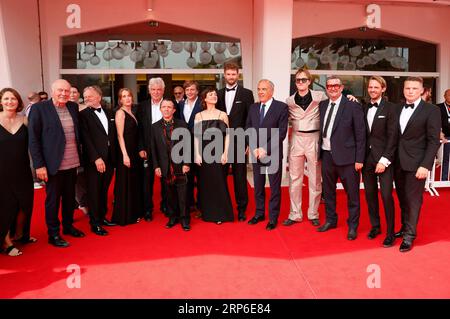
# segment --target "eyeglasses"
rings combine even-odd
[[[307,78],[296,78],[295,81],[297,83],[305,83],[310,80]]]
[[[328,85],[327,83],[326,88],[329,89],[339,89],[341,86],[341,84],[336,84]]]

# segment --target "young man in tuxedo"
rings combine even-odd
[[[109,234],[101,225],[112,226],[116,225],[105,219],[107,213],[108,191],[109,187],[114,171],[116,151],[116,134],[114,116],[112,112],[101,106],[102,92],[98,86],[91,86],[84,89],[83,95],[86,108],[80,112],[80,128],[82,140],[85,173],[87,182],[87,192],[90,222],[92,232],[98,235],[103,236]]]
[[[270,80],[263,79],[258,82],[257,86],[259,102],[251,105],[247,119],[246,129],[253,129],[250,135],[249,147],[252,157],[253,174],[255,193],[256,211],[254,217],[249,220],[248,224],[252,225],[256,224],[265,219],[265,192],[266,176],[268,175],[271,193],[269,203],[269,221],[266,226],[266,230],[272,230],[276,228],[280,211],[281,199],[281,185],[283,152],[282,145],[287,133],[288,121],[288,106],[283,102],[273,99],[274,85]]]
[[[444,143],[443,147],[442,170],[441,177],[442,175],[441,181],[449,181],[449,171],[450,149],[450,89],[447,89],[444,94],[444,102],[437,105],[440,109],[441,113],[441,118],[442,126],[440,140]]]
[[[152,169],[151,148],[151,139],[152,125],[162,118],[160,107],[163,97],[165,89],[165,84],[162,78],[157,77],[149,79],[148,90],[150,95],[149,99],[139,104],[136,115],[139,125],[139,155],[143,161],[143,173],[142,180],[144,207],[144,219],[150,222],[153,218],[153,206],[154,170]],[[161,212],[166,213],[167,211],[167,200],[166,196],[165,185],[161,184],[161,197],[160,208]]]
[[[326,210],[326,222],[316,230],[323,232],[337,227],[336,198],[336,184],[339,178],[342,182],[347,195],[348,217],[347,221],[348,229],[347,240],[356,240],[360,213],[360,202],[359,189],[360,177],[359,172],[363,166],[365,153],[366,133],[364,122],[364,114],[361,105],[351,101],[342,95],[344,87],[340,78],[331,75],[326,82],[326,88],[329,99],[319,103],[321,135],[319,145],[322,161],[323,190]]]
[[[239,85],[238,86],[239,74],[239,66],[233,63],[227,63],[224,67],[224,78],[227,86],[218,91],[218,99],[217,108],[222,111],[227,113],[229,120],[229,127],[235,129],[240,128],[245,129],[246,122],[249,108],[254,102],[253,92]],[[235,197],[237,205],[238,217],[238,221],[245,221],[246,217],[245,213],[248,203],[247,172],[247,168],[244,155],[243,160],[239,160],[238,153],[244,154],[245,150],[238,149],[237,137],[233,142],[234,147],[229,151],[234,153],[228,155],[229,162],[223,166],[226,173],[231,165],[232,169]]]
[[[396,233],[395,238],[404,237],[400,247],[400,252],[406,252],[412,249],[413,243],[416,237],[416,230],[422,204],[423,200],[423,193],[426,179],[433,165],[436,154],[440,144],[439,140],[441,127],[441,121],[439,108],[422,100],[421,95],[423,92],[423,79],[419,77],[409,77],[405,80],[403,91],[406,103],[398,107],[398,116],[399,130],[398,147],[395,170],[395,182],[397,194],[400,202],[402,227],[400,232]]]
[[[394,233],[395,212],[393,196],[393,180],[395,156],[398,136],[398,127],[396,107],[395,105],[383,99],[383,94],[386,90],[386,81],[381,76],[372,76],[369,80],[367,90],[370,97],[370,102],[363,105],[366,127],[366,153],[364,165],[362,172],[364,184],[366,201],[368,206],[370,221],[372,227],[368,235],[368,239],[375,239],[381,232],[378,195],[378,182],[379,180],[382,200],[386,218],[386,236],[383,242],[383,247],[389,247],[393,246],[395,240]]]
[[[173,140],[173,132],[177,129],[183,129],[186,131],[185,138],[191,139],[190,133],[187,128],[187,124],[183,121],[173,117],[176,109],[172,100],[164,99],[161,104],[162,119],[152,125],[152,166],[156,175],[161,178],[162,182],[166,184],[168,204],[168,211],[169,221],[166,225],[167,228],[171,228],[180,221],[183,230],[190,231],[190,217],[188,203],[186,202],[187,188],[187,174],[190,169],[189,164],[182,161],[178,161],[172,158],[172,149],[179,143],[184,143],[184,149],[190,152],[190,141],[181,140],[177,142]]]

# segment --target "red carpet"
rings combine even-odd
[[[39,239],[38,243],[22,247],[24,254],[17,258],[0,255],[0,298],[262,298],[450,298],[450,292],[450,243],[450,213],[449,190],[439,189],[441,197],[432,197],[425,193],[418,235],[413,251],[401,254],[398,250],[400,240],[391,248],[381,248],[383,236],[371,241],[365,237],[370,228],[363,193],[360,225],[357,240],[350,242],[346,239],[346,201],[344,192],[338,191],[338,210],[340,218],[338,228],[325,233],[317,233],[314,227],[307,222],[287,227],[280,225],[289,212],[288,189],[284,187],[282,210],[278,227],[272,232],[265,231],[265,222],[254,226],[236,222],[218,225],[193,219],[191,232],[184,232],[179,226],[169,230],[165,228],[166,219],[160,212],[155,212],[155,221],[148,223],[143,221],[136,225],[108,228],[110,236],[100,237],[90,233],[88,220],[80,211],[76,211],[76,226],[87,233],[87,237],[79,239],[67,237],[72,246],[66,249],[57,249],[47,244],[43,205],[45,192],[36,190],[32,234]],[[68,276],[67,265],[77,264],[81,269],[81,288],[69,289],[66,283]],[[367,288],[367,278],[372,274],[367,272],[367,267],[373,263],[380,267],[380,288]],[[254,209],[253,190],[251,189],[248,216],[252,217]],[[320,209],[322,222],[324,218],[324,204]]]

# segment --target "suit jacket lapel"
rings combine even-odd
[[[340,120],[340,116],[341,117],[344,110],[344,106],[343,105],[346,101],[344,100],[345,98],[343,95],[339,104],[336,116],[334,120],[332,131],[330,135],[331,136],[334,132],[337,126],[337,124]]]
[[[275,109],[274,111],[274,106],[276,103],[275,99],[273,99],[271,104],[269,108],[266,112],[262,122],[261,124],[261,128],[263,125],[273,112],[277,111]],[[260,104],[259,111],[261,110],[261,102]],[[259,119],[258,117],[258,121],[259,123]]]
[[[99,118],[95,113],[96,112],[95,110],[91,110],[91,115],[94,120],[94,121],[96,124],[105,135],[107,135],[107,134],[104,127],[103,126]],[[105,113],[106,114],[105,110],[103,110]],[[109,125],[109,123],[107,124]],[[109,128],[109,126],[107,127]],[[107,117],[108,119],[108,116]]]
[[[404,135],[407,131],[410,125],[410,124],[414,119],[417,115],[418,114],[420,113],[422,108],[423,108],[424,101],[422,100],[421,100],[417,107],[414,111],[407,123],[405,128],[403,132]]]
[[[240,99],[240,95],[241,91],[239,85],[237,85],[236,88],[236,93],[234,99],[232,103],[232,106],[229,115],[230,116],[237,111],[236,102],[237,101]]]

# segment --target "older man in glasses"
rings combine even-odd
[[[347,195],[348,215],[348,231],[347,240],[356,240],[360,213],[360,204],[359,189],[360,177],[359,172],[363,166],[365,155],[366,131],[362,106],[358,103],[352,102],[342,95],[343,87],[341,79],[335,76],[330,76],[326,82],[326,89],[329,99],[321,102],[319,106],[320,116],[320,153],[322,161],[322,168],[323,186],[326,210],[326,222],[316,230],[323,232],[337,227],[336,198],[336,184],[339,178],[342,182]]]

